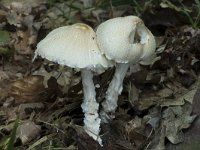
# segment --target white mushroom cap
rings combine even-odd
[[[35,57],[38,55],[51,61],[57,62],[58,63],[62,65],[66,65],[70,67],[77,68],[86,68],[93,69],[101,67],[105,68],[110,66],[111,65],[109,61],[102,55],[97,44],[96,38],[96,34],[95,33],[91,27],[85,24],[81,23],[77,23],[77,24],[57,28],[50,32],[43,40],[39,42],[37,46],[37,50],[35,52]]]
[[[150,31],[146,28],[142,20],[139,18],[135,16],[128,16],[126,17],[119,17],[111,19],[108,20],[98,26],[97,31],[97,41],[101,51],[103,52],[108,59],[116,61],[118,63],[126,63],[131,62],[133,63],[146,58],[152,54],[155,50],[155,40],[153,36]]]
[[[139,43],[143,44],[143,51],[142,55],[140,59],[140,63],[144,63],[154,59],[156,56],[155,49],[156,51],[156,42],[154,37],[150,30],[146,27],[145,26],[144,24],[138,24],[137,29],[137,31],[140,37],[141,37],[141,42]]]

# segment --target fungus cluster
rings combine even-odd
[[[144,61],[154,54],[155,48],[155,40],[152,34],[145,26],[142,20],[134,16],[129,16],[125,17],[120,17],[109,20],[99,25],[96,32],[88,25],[81,23],[58,28],[50,32],[43,40],[38,43],[34,58],[35,59],[38,55],[51,61],[74,68],[78,68],[81,70],[84,98],[83,102],[81,106],[84,113],[84,128],[87,133],[102,146],[102,140],[99,136],[100,130],[100,124],[101,122],[105,123],[114,118],[114,114],[117,107],[117,103],[118,97],[121,93],[123,84],[123,80],[131,63],[137,63],[141,61]],[[106,93],[106,98],[102,105],[102,110],[100,110],[101,117],[99,114],[99,105],[96,100],[95,87],[93,81],[93,72],[98,72],[100,68],[101,70],[113,66],[113,61],[116,66],[115,73]]]

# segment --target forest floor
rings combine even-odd
[[[200,0],[181,0],[177,1],[171,0],[152,0],[146,1],[142,0],[115,0],[111,1],[103,0],[25,0],[27,1],[19,0],[2,0],[0,3],[0,149],[11,150],[93,150],[172,150],[200,150],[200,128],[200,120],[198,116],[200,113],[200,91],[199,87],[200,79]],[[158,57],[148,65],[143,65],[137,64],[131,65],[124,81],[122,94],[119,97],[118,107],[115,119],[111,122],[107,124],[102,124],[101,136],[105,147],[101,146],[85,133],[83,129],[83,121],[84,115],[81,109],[81,105],[83,98],[82,86],[80,72],[77,70],[38,58],[32,62],[37,43],[47,35],[52,30],[58,27],[79,22],[86,23],[95,29],[100,23],[110,18],[130,15],[135,15],[140,17],[155,36],[157,45],[156,52]],[[103,73],[94,77],[98,102],[101,103],[105,97],[106,90],[112,78],[115,68],[110,68]]]

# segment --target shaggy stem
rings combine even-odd
[[[109,85],[108,89],[106,93],[106,99],[102,104],[103,110],[101,112],[101,116],[102,122],[107,123],[114,118],[115,118],[115,112],[117,108],[118,97],[121,93],[123,88],[123,81],[125,77],[127,71],[129,67],[129,64],[124,64],[120,63],[118,64],[117,64],[114,76],[112,80]]]
[[[93,75],[91,71],[90,70],[82,69],[81,71],[83,88],[84,96],[84,100],[81,106],[85,116],[84,121],[84,126],[85,130],[88,134],[90,136],[95,140],[99,142],[99,143],[102,147],[102,140],[99,136],[100,128],[100,124],[101,120],[100,120],[98,112],[99,106],[99,105],[96,101],[96,96],[95,87],[93,81]]]

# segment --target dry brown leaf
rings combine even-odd
[[[5,71],[0,70],[0,81],[7,79],[9,79],[9,77]]]
[[[6,21],[6,18],[7,12],[3,10],[0,10],[0,22],[3,23],[1,22]]]
[[[73,85],[73,80],[71,79],[73,79],[72,75],[73,73],[71,68],[68,68],[64,69],[64,67],[60,67],[60,69],[58,70],[54,70],[50,72],[47,72],[43,65],[40,69],[34,72],[33,75],[40,75],[44,77],[43,83],[46,88],[48,88],[48,80],[52,77],[56,78],[58,84],[62,87],[63,87],[62,90],[63,93],[67,93],[69,88],[71,85],[72,83]]]
[[[152,106],[157,105],[158,105],[162,107],[177,106],[184,105],[186,101],[192,103],[194,95],[196,92],[199,85],[200,79],[197,79],[195,83],[188,89],[185,88],[175,82],[175,80],[173,84],[167,84],[168,88],[167,87],[155,92],[149,92],[141,94],[141,99],[139,99],[139,109],[142,110],[147,109]]]
[[[12,38],[15,39],[14,46],[15,49],[18,54],[27,54],[25,55],[30,54],[32,53],[32,49],[30,44],[29,43],[29,39],[31,36],[29,31],[27,31],[25,32],[20,30],[16,32],[17,33],[12,34]]]
[[[43,84],[43,77],[38,75],[39,76],[34,75],[36,76],[29,76],[23,79],[20,79],[14,82],[11,88],[11,94],[15,99],[15,103],[39,102],[42,102],[46,100],[47,99],[47,95],[46,90]]]
[[[28,103],[24,104],[20,104],[18,108],[18,114],[20,119],[23,119],[31,116],[29,115],[34,112],[41,112],[45,109],[45,105],[42,103]]]
[[[35,18],[37,14],[35,14],[37,10],[36,8],[38,8],[38,12],[39,10],[38,6],[39,7],[43,7],[39,5],[39,3],[35,5],[35,2],[33,5],[31,2],[31,4],[26,1],[22,1],[24,2],[14,2],[10,3],[8,7],[9,9],[7,17],[7,22],[14,27],[12,27],[15,32],[12,32],[11,37],[12,37],[12,41],[9,46],[14,48],[18,54],[24,54],[22,55],[32,54],[33,52],[34,47],[37,41],[37,33],[41,26],[41,24],[35,20],[37,19]],[[33,12],[34,10],[34,14]]]
[[[151,125],[151,127],[155,130],[157,130],[158,126],[159,128],[161,117],[161,108],[159,107],[154,107],[150,109],[149,110],[149,114],[143,117],[143,119],[146,123],[147,124]]]
[[[133,143],[137,146],[141,146],[139,145],[143,144],[147,137],[144,134],[144,127],[145,129],[144,123],[141,118],[137,117],[135,117],[135,118],[128,122],[125,126],[125,131],[127,135],[126,135],[128,139],[131,143]]]
[[[8,23],[11,25],[13,25],[17,27],[21,27],[21,23],[23,19],[22,17],[18,15],[16,11],[12,10],[11,9],[8,13],[7,18]]]
[[[17,115],[17,107],[10,107],[8,108],[4,108],[4,111],[6,119],[6,123],[8,123],[12,122],[16,120],[18,116]]]
[[[4,80],[0,81],[0,104],[2,101],[3,100],[7,97],[9,96],[9,94],[11,83],[9,80]]]
[[[12,97],[8,97],[3,104],[3,107],[6,108],[7,108],[14,105],[14,98]]]
[[[19,14],[28,15],[31,13],[32,6],[30,5],[28,5],[23,2],[12,2],[10,5],[10,9],[13,10]]]
[[[151,143],[152,144],[150,149],[149,147],[149,149],[155,150],[153,149],[157,150],[165,150],[165,129],[162,128],[159,134],[156,135],[156,140],[155,140]]]
[[[134,104],[138,101],[139,97],[139,90],[132,84],[130,84],[128,88],[128,94],[129,92],[128,97],[128,99],[131,105],[134,107]]]
[[[26,144],[31,141],[35,139],[40,136],[41,130],[41,126],[35,124],[34,122],[30,121],[25,121],[24,123],[18,126],[16,134],[16,137],[20,139],[23,145]]]
[[[162,127],[166,128],[166,132],[165,135],[171,143],[176,144],[183,142],[184,135],[182,131],[182,129],[184,129],[188,128],[196,117],[196,115],[190,115],[192,111],[192,107],[191,105],[187,103],[182,107],[178,106],[172,107],[170,107],[165,110],[164,109],[163,116]]]

